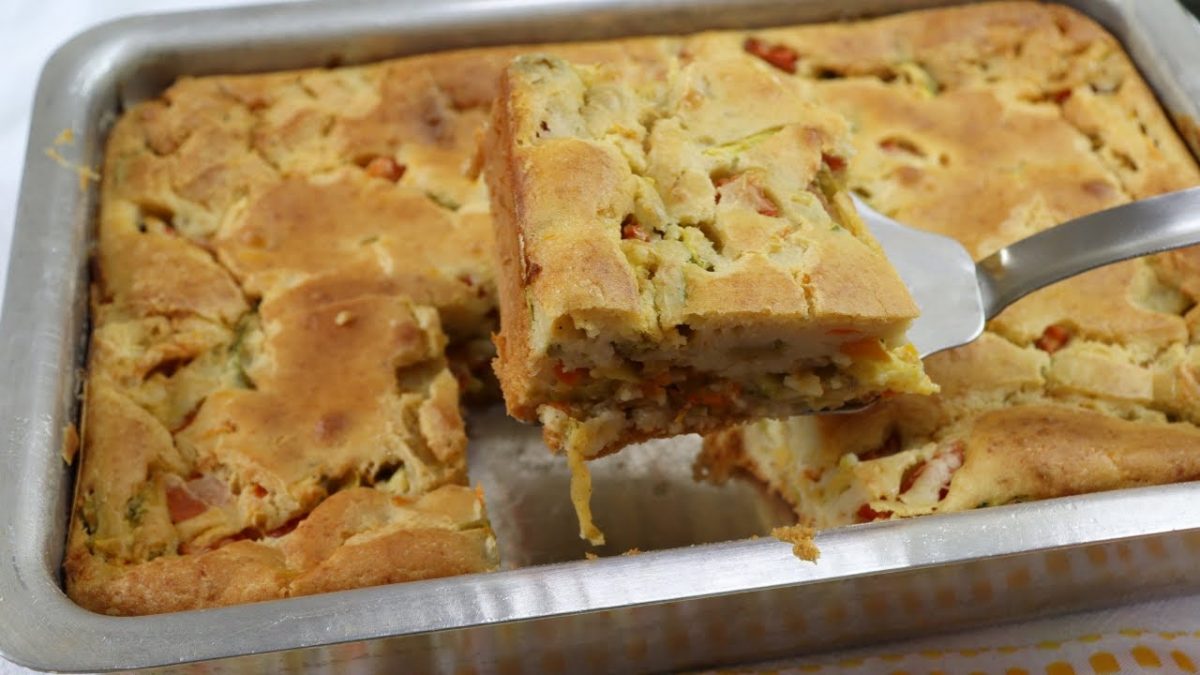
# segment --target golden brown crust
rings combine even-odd
[[[251,601],[364,584],[486,570],[495,567],[494,545],[477,494],[449,483],[465,481],[465,438],[454,379],[445,369],[436,312],[374,287],[348,284],[346,278],[316,276],[263,301],[257,317],[262,326],[237,339],[253,353],[244,366],[240,355],[227,368],[244,368],[242,385],[211,390],[178,430],[136,402],[109,376],[122,364],[106,349],[95,350],[85,413],[84,446],[66,566],[69,594],[84,606],[109,613],[151,613]],[[398,495],[422,496],[411,506]],[[373,484],[375,489],[342,487]]]
[[[1151,425],[1055,403],[1040,401],[984,411],[957,421],[942,440],[923,441],[899,428],[886,432],[896,440],[884,440],[869,451],[834,456],[823,438],[812,438],[812,429],[797,418],[764,422],[708,436],[705,445],[706,456],[746,469],[795,506],[803,523],[821,528],[885,519],[954,511],[1130,487],[1200,479],[1200,431],[1188,424]]]
[[[85,549],[71,548],[66,562],[72,598],[87,609],[117,615],[148,614],[204,608],[481,571],[495,567],[495,550],[479,494],[466,487],[444,486],[412,502],[366,488],[345,489],[324,501],[291,533],[254,540],[235,541],[213,550],[187,556],[163,556],[137,565],[124,565],[89,554]]]
[[[466,440],[457,405],[457,387],[443,360],[444,339],[437,330],[436,312],[429,308],[412,306],[403,296],[359,293],[327,299],[319,289],[328,278],[314,277],[262,303],[259,313],[263,335],[260,348],[245,370],[253,388],[223,390],[210,394],[187,427],[176,434],[177,444],[188,452],[197,468],[225,467],[239,485],[260,485],[271,490],[286,489],[302,509],[310,498],[324,497],[322,482],[352,480],[373,483],[387,466],[397,471],[386,479],[391,490],[400,494],[419,494],[442,483],[464,481]],[[297,515],[273,503],[268,521],[257,525],[273,530]]]
[[[113,214],[102,225],[98,252],[98,269],[104,301],[120,308],[132,316],[193,316],[231,325],[246,309],[246,303],[238,286],[207,252],[175,234],[166,224],[151,218],[144,218],[137,225],[128,219],[139,217],[131,213]]]
[[[488,255],[486,213],[457,213],[437,204],[419,189],[397,186],[354,169],[319,179],[300,177],[282,180],[246,207],[233,213],[214,241],[222,260],[241,281],[247,292],[257,297],[292,279],[343,267],[355,275],[373,275],[418,303],[442,308],[442,317],[451,335],[474,336],[495,304],[486,286],[491,280],[479,272],[487,267],[480,262]]]
[[[1096,413],[1043,405],[1021,406],[987,412],[974,419],[964,440],[965,462],[955,474],[941,510],[961,510],[980,506],[1087,493],[1126,487],[1188,481],[1200,478],[1200,431],[1188,424],[1158,425],[1139,424]]]
[[[478,107],[458,108],[412,59],[394,64],[352,69],[180,80],[159,99],[139,105],[120,119],[110,139],[105,173],[106,229],[129,232],[149,219],[212,250],[253,298],[298,275],[341,267],[374,267],[419,301],[437,306],[455,338],[486,337],[494,301],[487,246],[490,233],[483,183],[466,171],[482,112]],[[360,142],[361,129],[379,127],[379,117],[405,121],[368,148]],[[122,252],[102,241],[100,259]],[[391,163],[392,171],[377,171],[373,159]]]
[[[82,460],[66,565],[68,593],[90,609],[125,614],[171,611],[495,568],[495,548],[477,497],[465,488],[464,430],[459,408],[460,382],[477,394],[496,312],[490,257],[491,224],[477,158],[477,138],[501,70],[520,47],[419,56],[356,68],[180,79],[159,98],[137,105],[119,119],[109,139],[104,172]],[[582,60],[650,59],[661,39],[563,47]],[[387,505],[395,494],[418,500],[415,506]],[[335,541],[329,532],[355,533]]]
[[[424,55],[365,67],[180,80],[159,99],[138,105],[116,123],[105,160],[88,396],[81,431],[80,476],[66,563],[69,593],[98,612],[147,613],[281,597],[296,588],[330,588],[488,567],[489,537],[473,525],[454,538],[440,525],[426,544],[427,517],[396,506],[397,546],[384,536],[291,547],[294,563],[274,544],[298,533],[247,531],[260,540],[235,541],[206,552],[172,556],[184,540],[218,530],[206,514],[186,528],[170,522],[167,495],[180,485],[165,477],[175,471],[188,480],[192,457],[168,444],[212,391],[244,390],[265,336],[253,304],[305,280],[304,274],[337,271],[350,289],[325,291],[345,300],[358,293],[407,317],[394,295],[409,294],[437,308],[457,349],[468,353],[494,326],[495,295],[486,245],[491,229],[475,144],[502,69],[523,47]],[[628,61],[664,75],[663,54],[743,54],[748,36],[797,50],[794,69],[825,103],[846,110],[858,130],[851,182],[883,209],[918,226],[959,236],[977,256],[1066,218],[1124,201],[1200,182],[1195,165],[1117,43],[1093,22],[1064,7],[1007,1],[866,22],[539,48],[580,63]],[[1012,403],[1051,413],[1057,427],[1098,424],[1121,446],[1147,448],[1160,433],[1175,458],[1185,457],[1191,427],[1200,419],[1200,315],[1194,250],[1112,268],[1078,284],[1069,301],[1047,292],[1013,308],[982,341],[927,364],[944,393],[932,401],[900,397],[857,417],[788,423],[787,438],[810,435],[821,457],[839,457],[842,446],[867,454],[896,441],[901,449],[931,453],[938,442],[967,437],[971,456],[1001,442],[1005,426],[1031,422],[1002,415]],[[296,209],[295,190],[311,191],[312,225],[357,236],[356,224],[326,219],[332,204],[381,234],[373,259],[333,241],[328,269],[311,261],[311,250],[293,249],[286,274],[259,276],[253,292],[240,285],[256,268],[229,273],[256,243],[237,239],[244,231],[291,232],[265,208]],[[438,377],[409,428],[429,439],[431,464],[452,466],[459,432],[447,378]],[[1065,315],[1057,303],[1068,302],[1084,336],[1051,356],[1036,348],[1047,323]],[[1186,474],[1152,468],[1156,455],[1141,449],[1118,482],[1173,480]],[[380,223],[374,214],[412,203],[424,194],[418,218]],[[428,256],[420,274],[404,275],[408,250],[397,239]],[[92,522],[100,546],[83,528],[100,511],[113,523],[137,515],[128,528]],[[753,467],[767,478],[786,477],[788,468],[761,463]],[[1059,483],[1055,489],[1101,489],[1111,483]],[[1100,363],[1121,377],[1095,379]],[[105,493],[102,503],[87,499],[87,486]],[[425,498],[466,490],[447,485]],[[321,433],[337,435],[338,424],[322,424]],[[447,231],[463,245],[445,247]]]
[[[119,566],[89,555],[82,549],[70,550],[65,564],[70,580],[69,592],[72,599],[81,606],[96,612],[117,615],[143,615],[253,602],[279,598],[288,581],[277,552],[252,542],[236,542],[207,553],[179,558],[159,558],[139,565]]]
[[[168,427],[154,403],[154,388],[146,386],[147,358],[181,358],[178,349],[139,349],[122,327],[155,319],[108,323],[104,320],[123,311],[119,302],[102,306],[85,413],[84,449],[68,555],[68,591],[80,602],[100,611],[127,613],[163,611],[275,597],[356,583],[486,570],[495,565],[489,533],[474,491],[452,486],[479,511],[465,518],[462,505],[426,494],[446,484],[465,482],[465,435],[459,411],[457,383],[446,369],[436,310],[416,305],[380,281],[335,274],[313,276],[268,296],[234,336],[214,340],[219,359],[204,367],[224,371],[176,427]],[[336,524],[353,529],[341,539],[388,536],[348,555],[327,542],[317,555],[291,555],[336,532]],[[279,538],[288,556],[282,571],[271,566],[268,553],[241,545],[227,552],[237,539],[276,539],[298,520],[297,533]],[[368,556],[381,571],[374,578],[361,569],[340,577],[336,561]],[[152,576],[173,587],[194,580],[193,589],[171,591],[161,601],[149,600]],[[172,393],[171,379],[182,378],[202,358],[150,377]],[[400,495],[425,496],[413,509],[387,506]],[[246,565],[245,579],[232,584],[226,576],[239,576],[234,567]],[[178,339],[187,335],[164,327],[160,334]]]
[[[904,515],[1185,479],[1192,475],[1188,447],[1198,447],[1196,320],[1196,250],[1184,250],[1104,268],[1056,285],[1024,299],[999,316],[977,343],[929,358],[925,367],[942,392],[933,398],[898,397],[858,415],[773,423],[711,439],[713,446],[736,451],[813,522],[826,527],[862,519],[853,510],[825,495],[845,454],[863,460],[840,475],[860,487],[877,514],[887,510],[884,487],[892,491],[891,515]],[[960,239],[977,258],[1056,223],[1126,201],[1200,184],[1200,171],[1115,39],[1086,17],[1062,6],[1012,2],[928,11],[860,23],[763,31],[761,37],[802,53],[800,73],[824,78],[814,83],[818,97],[845,113],[856,127],[857,161],[850,166],[850,183],[877,208],[905,222]],[[957,440],[965,443],[965,457],[942,501],[907,507],[894,504],[904,468],[948,449]],[[1147,449],[1157,442],[1164,448],[1160,457]],[[1014,457],[1013,464],[982,459]]]
[[[492,203],[495,251],[495,264],[498,269],[522,270],[522,275],[502,274],[497,279],[499,298],[506,299],[502,319],[505,329],[492,336],[497,349],[497,358],[493,360],[493,367],[504,391],[510,393],[505,397],[508,414],[520,419],[528,419],[531,411],[509,403],[529,400],[533,380],[525,376],[525,365],[530,359],[530,341],[518,339],[508,340],[507,335],[524,336],[531,331],[531,309],[528,303],[514,300],[522,299],[526,280],[540,272],[529,266],[524,256],[523,244],[517,237],[516,214],[524,210],[516,184],[517,169],[514,145],[505,141],[503,131],[512,128],[511,109],[507,103],[512,97],[509,78],[499,78],[497,102],[492,109],[492,122],[486,127],[484,143],[487,168],[485,174]]]
[[[487,333],[494,308],[486,242],[490,228],[479,179],[457,175],[482,113],[425,110],[440,93],[427,87],[398,102],[387,99],[413,72],[366,68],[337,73],[323,71],[180,81],[159,99],[141,104],[120,119],[109,140],[98,229],[92,336],[81,465],[66,564],[68,593],[91,610],[128,614],[174,611],[369,584],[495,568],[494,544],[483,517],[440,512],[427,504],[454,505],[445,499],[375,515],[373,530],[362,523],[378,506],[340,496],[361,491],[382,500],[459,490],[476,510],[483,507],[465,483],[465,435],[458,402],[459,385],[447,368],[438,310],[453,327],[463,353]],[[439,133],[409,127],[381,150],[394,166],[370,166],[375,156],[358,156],[353,122],[385,105]],[[340,504],[358,539],[325,547],[319,557],[282,558],[275,544],[304,548],[323,530],[286,531]],[[351,573],[349,560],[380,570]]]
[[[89,608],[120,613],[171,611],[366,584],[492,569],[496,556],[487,524],[446,528],[406,516],[394,533],[384,521],[355,535],[357,544],[282,562],[262,540],[277,539],[290,528],[321,516],[355,485],[372,485],[379,495],[434,496],[465,480],[465,436],[458,402],[460,383],[476,394],[496,311],[490,259],[490,216],[476,157],[477,138],[501,69],[521,47],[421,56],[355,68],[180,80],[156,99],[137,105],[117,121],[107,147],[98,234],[93,334],[82,464],[67,563],[68,592]],[[564,47],[583,60],[647,59],[661,39]],[[280,539],[295,548],[313,536],[294,534]],[[447,349],[437,315],[453,342]]]

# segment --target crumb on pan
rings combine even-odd
[[[63,430],[63,438],[61,450],[61,456],[64,462],[69,465],[73,464],[80,445],[80,438],[77,427],[75,423],[68,423]]]
[[[815,530],[810,527],[802,525],[793,525],[774,528],[771,532],[771,536],[781,541],[792,543],[793,554],[799,559],[815,563],[821,554],[814,542]]]

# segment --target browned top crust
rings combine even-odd
[[[398,186],[352,169],[318,178],[301,177],[285,178],[243,209],[235,209],[214,240],[221,260],[239,280],[247,293],[257,297],[292,279],[345,267],[348,274],[378,276],[417,302],[439,308],[446,326],[458,337],[479,333],[494,310],[483,259],[489,253],[487,239],[480,238],[479,226],[489,222],[485,211],[454,212],[436,203],[419,190]]]
[[[69,595],[88,608],[120,615],[172,611],[410,579],[487,570],[496,566],[495,547],[477,494],[465,488],[465,439],[455,375],[487,361],[486,340],[496,321],[487,196],[478,172],[476,139],[500,70],[518,50],[505,48],[409,58],[358,68],[180,80],[158,99],[137,105],[119,120],[110,136],[103,180],[82,459],[66,565]],[[652,41],[570,47],[582,59],[643,58]]]
[[[83,453],[67,556],[68,592],[81,604],[97,611],[134,614],[177,610],[493,568],[496,554],[479,495],[464,486],[466,439],[458,405],[458,387],[443,358],[445,343],[434,308],[416,305],[384,283],[335,274],[311,277],[264,297],[256,313],[248,313],[231,327],[192,316],[124,318],[120,301],[99,306],[83,431]]]
[[[249,388],[258,376],[278,392],[289,376],[272,368],[282,356],[305,364],[323,338],[295,345],[267,328],[295,324],[279,299],[315,275],[355,290],[326,290],[329,300],[291,298],[326,317],[323,331],[380,329],[336,324],[341,310],[381,311],[435,343],[441,338],[425,305],[436,307],[454,347],[476,343],[495,327],[486,195],[480,180],[476,141],[502,69],[523,47],[431,54],[355,68],[180,80],[159,98],[136,106],[116,122],[106,156],[98,237],[92,338],[79,479],[66,565],[69,593],[87,608],[118,613],[169,611],[486,568],[494,564],[485,521],[444,505],[398,506],[388,488],[350,487],[365,477],[418,492],[443,483],[417,502],[446,493],[478,507],[477,496],[456,485],[462,457],[444,450],[460,442],[447,402],[456,398],[435,358],[409,374],[407,394],[385,397],[363,423],[387,439],[390,457],[420,457],[412,473],[321,454],[322,484],[266,451],[217,475],[229,489],[229,504],[172,524],[167,495],[174,488],[177,516],[225,493],[193,469],[203,457],[205,472],[227,457],[230,440],[258,432],[219,426],[217,419],[255,419],[252,400],[279,394]],[[537,48],[580,63],[635,61],[640,68],[664,68],[663,55],[716,53],[761,59],[811,85],[817,97],[848,115],[857,152],[849,180],[881,209],[913,224],[960,237],[979,257],[1040,228],[1110,204],[1199,183],[1197,168],[1115,40],[1087,18],[1056,5],[1006,2],[924,12],[866,22]],[[822,452],[882,446],[893,429],[906,449],[967,436],[970,429],[1015,429],[1030,422],[1009,405],[1066,416],[1112,433],[1088,441],[1110,455],[1128,447],[1150,448],[1157,433],[1183,457],[1200,416],[1197,349],[1200,253],[1184,251],[1108,268],[1026,299],[996,321],[987,341],[928,362],[944,393],[932,401],[898,398],[864,416],[805,422]],[[342,428],[316,409],[296,409],[302,452],[360,434],[357,424]],[[1187,476],[1144,468],[1158,456],[1148,449],[1113,482],[1078,483],[1086,490]],[[226,546],[182,546],[238,526],[242,503],[265,503]],[[1073,443],[1079,427],[1054,417],[1038,443]],[[221,410],[202,411],[215,434],[178,443],[216,391]],[[380,363],[412,352],[377,330],[372,352]],[[1070,342],[1050,355],[1046,328],[1064,328]],[[313,544],[311,556],[294,553],[325,532],[358,532]],[[260,529],[308,508],[308,518],[268,532]],[[305,526],[326,510],[348,525]],[[261,264],[266,247],[278,247],[280,271]],[[981,434],[969,447],[1001,447],[996,435]],[[232,485],[234,478],[267,480],[262,498],[253,485]],[[292,478],[302,490],[271,492]],[[398,406],[394,430],[380,424]]]
[[[87,608],[116,613],[171,611],[396,580],[491,569],[496,559],[486,520],[437,513],[439,500],[420,513],[394,508],[400,531],[365,548],[278,561],[281,541],[305,541],[306,526],[342,494],[369,485],[379,494],[427,499],[465,481],[465,438],[458,408],[459,386],[447,370],[440,322],[447,327],[460,376],[489,358],[485,345],[495,319],[487,196],[478,174],[476,138],[500,70],[517,51],[505,48],[410,58],[358,68],[180,80],[158,99],[137,105],[119,120],[109,140],[104,176],[82,464],[68,556],[68,592]],[[651,41],[621,44],[570,47],[582,59],[644,58]],[[390,527],[387,518],[369,526],[353,501],[338,516],[367,536]]]
[[[700,58],[685,48],[682,54],[664,54],[665,70],[575,64],[548,53],[518,57],[503,74],[485,151],[497,238],[502,326],[496,367],[510,414],[526,421],[541,417],[552,447],[573,446],[588,459],[644,438],[706,431],[741,420],[830,408],[890,392],[927,392],[932,389],[903,333],[917,310],[905,287],[855,213],[840,178],[849,149],[845,120],[812,101],[803,84],[740,50]]]
[[[1056,223],[1123,202],[1200,184],[1200,171],[1118,43],[1091,20],[1063,6],[993,3],[891,17],[870,22],[762,31],[758,38],[799,53],[798,74],[815,77],[818,96],[844,113],[855,128],[856,161],[851,164],[849,183],[878,209],[909,224],[958,238],[978,258]],[[768,472],[767,449],[789,447],[793,457],[817,469],[834,466],[845,452],[884,466],[887,457],[915,457],[931,447],[966,442],[964,459],[943,499],[918,512],[967,508],[1006,501],[1200,477],[1200,401],[1196,271],[1200,269],[1200,252],[1190,249],[1107,267],[1059,284],[1019,302],[996,319],[978,343],[927,359],[926,369],[943,391],[928,400],[900,396],[859,415],[799,420],[763,432],[756,470]],[[710,39],[714,49],[731,39],[717,34]],[[891,488],[894,493],[905,467],[901,461]],[[1013,457],[1012,463],[986,462],[988,458]]]
[[[484,517],[481,496],[469,488],[453,485],[441,487],[413,501],[368,488],[348,488],[326,499],[288,534],[233,541],[218,548],[181,556],[165,555],[140,564],[127,564],[89,554],[86,548],[70,547],[66,563],[73,599],[85,608],[116,615],[147,614],[188,610],[481,571],[495,567],[495,544]]]
[[[532,338],[536,349],[545,350],[557,323],[571,318],[576,326],[621,339],[633,334],[656,335],[678,325],[714,322],[741,326],[775,320],[799,326],[814,323],[888,324],[914,318],[916,307],[868,232],[846,230],[815,188],[826,156],[840,157],[849,152],[845,120],[805,98],[802,88],[739,53],[733,58],[681,62],[667,81],[644,83],[628,72],[576,67],[548,55],[518,59],[502,78],[505,129],[497,130],[513,148],[509,164],[497,169],[512,173],[517,233],[521,244],[526,300],[535,306]],[[661,238],[622,237],[622,223],[632,215],[646,237],[663,230]],[[691,264],[676,265],[681,278],[660,279],[664,266],[674,263],[674,249]],[[686,292],[680,299],[665,297],[673,285]],[[672,238],[672,226],[685,232]]]

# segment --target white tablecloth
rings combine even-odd
[[[1103,672],[1114,663],[1125,672],[1195,672],[1200,656],[1200,595],[1065,617],[839,653],[782,664],[771,664],[771,668],[858,672],[928,672],[939,669],[948,672],[1046,672],[1054,674]],[[136,13],[243,4],[248,0],[0,0],[0,44],[4,45],[5,68],[0,68],[0,298],[3,294],[18,190],[34,88],[42,64],[55,47],[81,30],[105,20]],[[0,659],[0,675],[30,672]],[[1072,665],[1073,670],[1062,670],[1062,664]]]

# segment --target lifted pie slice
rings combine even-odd
[[[496,367],[510,414],[525,421],[541,420],[549,445],[566,451],[578,474],[572,489],[586,539],[603,540],[588,515],[585,461],[642,440],[717,429],[739,421],[834,409],[896,393],[928,393],[934,390],[904,332],[918,311],[904,285],[857,216],[841,182],[850,146],[843,118],[811,103],[802,83],[756,61],[742,59],[686,61],[666,75],[577,66],[552,56],[521,56],[503,73],[488,141],[488,175],[497,237],[502,326]]]

